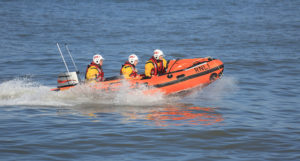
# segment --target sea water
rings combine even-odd
[[[128,1],[115,0],[109,1],[43,1],[1,0],[0,6],[0,160],[300,160],[300,112],[299,108],[300,58],[300,2],[296,0],[237,1],[233,0],[147,1],[132,0]],[[129,55],[135,53],[139,58],[138,71],[143,74],[144,64],[151,56],[154,49],[162,49],[167,60],[179,58],[183,59],[209,56],[222,60],[225,68],[223,77],[210,85],[187,96],[179,96],[165,97],[159,94],[152,96],[143,95],[143,89],[132,91],[125,85],[120,92],[106,92],[89,89],[82,85],[68,91],[54,92],[49,90],[55,88],[58,74],[67,71],[56,47],[56,42],[60,43],[70,70],[75,70],[64,46],[66,42],[83,79],[86,68],[95,53],[99,53],[105,58],[103,66],[105,77],[116,76]]]

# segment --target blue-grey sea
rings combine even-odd
[[[128,0],[88,0],[84,1],[74,0],[47,0],[43,1],[23,0],[0,0],[0,161],[17,160],[193,160],[273,160],[300,160],[300,10],[300,0]],[[135,53],[139,58],[138,71],[143,73],[145,63],[152,55],[154,49],[162,49],[167,60],[179,58],[184,59],[210,56],[222,60],[225,66],[223,77],[210,85],[187,96],[179,96],[165,97],[159,94],[150,96],[143,95],[140,91],[129,92],[127,87],[117,92],[107,92],[82,88],[57,93],[49,90],[56,87],[58,73],[67,71],[57,49],[56,42],[60,44],[70,71],[75,69],[64,45],[67,44],[83,79],[86,68],[95,53],[100,53],[104,58],[103,69],[106,77],[117,76],[122,65],[130,54]]]

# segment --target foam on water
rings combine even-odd
[[[127,105],[140,106],[155,105],[164,103],[168,103],[168,99],[164,98],[162,93],[155,93],[155,95],[145,95],[144,93],[146,89],[147,88],[142,86],[136,89],[132,89],[129,84],[124,81],[122,85],[118,91],[105,91],[92,88],[89,87],[89,85],[79,85],[74,88],[71,89],[66,91],[59,92],[59,93],[64,96],[61,97],[67,97],[71,99],[79,104],[80,103],[86,102],[95,104],[110,105],[120,106]]]
[[[90,88],[85,85],[79,85],[69,90],[57,92],[50,91],[51,87],[45,86],[38,83],[25,78],[20,79],[16,79],[1,83],[0,86],[1,90],[0,95],[0,105],[17,105],[40,106],[72,106],[81,104],[90,103],[102,105],[112,105],[119,106],[126,105],[139,106],[156,105],[166,103],[171,100],[165,98],[161,93],[157,93],[154,95],[146,95],[143,93],[146,87],[141,87],[137,89],[130,89],[129,84],[124,83],[124,84],[119,91],[111,92]]]
[[[88,104],[106,105],[121,106],[127,105],[134,106],[152,106],[166,104],[177,101],[181,98],[176,96],[170,97],[164,97],[162,93],[156,93],[153,95],[145,95],[144,92],[147,87],[140,87],[136,89],[131,89],[129,83],[124,82],[119,91],[110,92],[91,88],[86,85],[79,85],[66,91],[54,92],[50,90],[52,87],[42,85],[27,78],[18,78],[0,84],[1,91],[0,92],[0,105],[14,105],[37,106],[70,106]],[[223,77],[223,78],[200,90],[199,89],[188,97],[192,98],[196,97],[202,100],[212,100],[217,101],[222,100],[226,93],[236,91],[238,88],[236,79],[232,77]]]
[[[18,79],[11,80],[0,84],[1,91],[0,92],[0,105],[30,105],[37,106],[41,105],[46,106],[51,106],[68,105],[62,102],[57,102],[56,97],[57,99],[57,95],[53,92],[50,92],[50,87],[44,86],[25,78],[16,78]]]
[[[217,80],[211,84],[206,87],[205,87],[200,90],[198,90],[192,94],[187,97],[191,98],[195,98],[196,97],[203,101],[221,101],[228,93],[232,93],[237,91],[239,89],[237,83],[238,85],[238,82],[236,78],[229,76],[223,76],[222,78]]]

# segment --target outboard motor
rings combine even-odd
[[[78,84],[80,80],[80,78],[78,76],[79,72],[71,54],[68,48],[67,44],[65,44],[66,50],[67,50],[75,68],[77,72],[69,72],[69,69],[65,60],[62,52],[60,47],[58,43],[57,42],[57,47],[64,63],[66,68],[67,72],[63,73],[60,73],[58,76],[57,85],[58,89],[63,87],[74,86]]]
[[[63,87],[74,86],[78,84],[79,83],[79,79],[77,73],[75,72],[68,72],[64,73],[61,73],[58,75],[57,86],[59,88]]]

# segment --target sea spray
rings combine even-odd
[[[146,90],[150,89],[144,85],[139,85],[139,86],[135,88],[131,88],[129,83],[127,81],[123,81],[119,91],[116,94],[116,96],[114,100],[114,104],[119,105],[124,105],[124,104],[128,105],[143,106],[152,105],[156,105],[165,103],[166,100],[164,98],[162,93],[158,92],[157,92],[153,94],[145,94]]]
[[[238,90],[237,82],[236,78],[228,76],[223,76],[222,78],[217,80],[211,84],[201,89],[196,91],[192,94],[187,97],[187,98],[191,98],[193,99],[196,97],[204,102],[207,101],[220,101],[226,96],[230,93],[232,93]]]
[[[17,78],[12,80],[4,82],[0,84],[1,91],[0,92],[0,105],[21,105],[38,106],[42,105],[43,106],[51,106],[66,105],[65,103],[61,102],[57,102],[56,99],[57,97],[55,93],[51,93],[50,91],[50,87],[44,86],[36,82],[34,82],[27,78]]]
[[[129,83],[125,81],[122,82],[119,90],[114,91],[95,89],[89,84],[80,84],[73,88],[63,91],[56,92],[49,90],[54,87],[44,86],[38,83],[26,78],[22,78],[20,79],[16,79],[1,83],[0,86],[1,90],[0,95],[0,105],[14,105],[37,106],[71,106],[87,104],[94,104],[101,106],[105,105],[114,106],[124,106],[128,105],[133,106],[149,106],[165,104],[171,101],[165,97],[164,97],[162,93],[156,93],[152,95],[144,94],[148,87],[142,86],[135,88],[131,88]],[[101,84],[97,85],[101,87]]]

